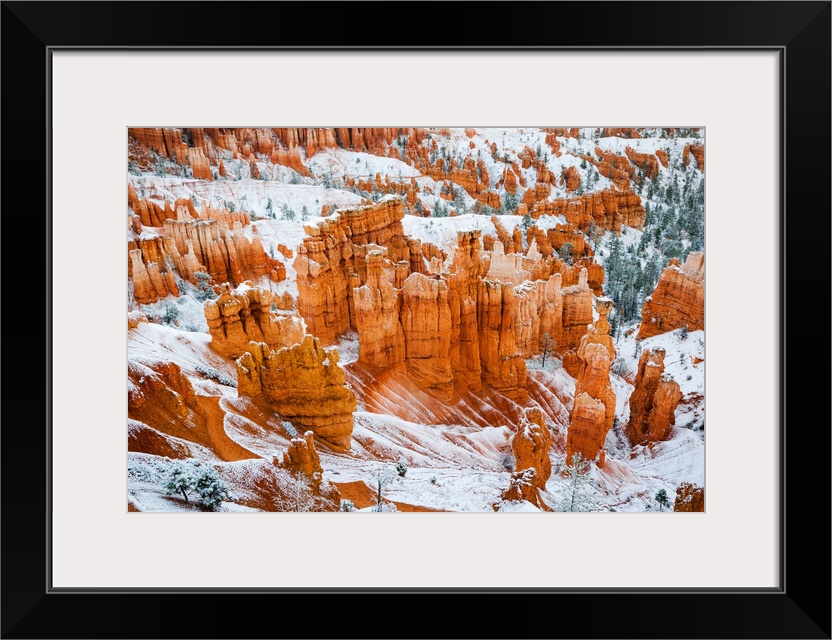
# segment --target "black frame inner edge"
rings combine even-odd
[[[566,594],[778,594],[785,592],[785,367],[779,382],[782,401],[778,405],[779,439],[779,499],[779,587],[708,587],[696,588],[624,587],[610,588],[522,587],[512,588],[484,587],[480,588],[424,587],[316,587],[300,588],[276,587],[241,587],[237,588],[209,587],[196,588],[108,587],[92,588],[56,587],[52,585],[52,552],[50,543],[47,550],[47,594],[139,594],[144,593],[167,594],[191,594],[212,593],[216,594],[295,593],[344,594],[351,593],[382,594],[397,593],[408,594],[425,593]],[[778,51],[779,109],[778,121],[781,156],[785,157],[785,46],[686,47],[601,47],[511,46],[507,47],[427,47],[434,51],[480,50],[485,51],[571,50],[654,51]],[[304,50],[335,50],[349,52],[387,50],[391,47],[319,47],[313,46],[235,47],[188,47],[128,46],[122,47],[63,46],[47,48],[47,96],[51,92],[52,52],[61,50],[88,51],[137,49],[155,51],[195,51]],[[779,204],[780,248],[783,253],[778,266],[780,285],[779,291],[780,323],[778,328],[780,361],[783,362],[785,331],[785,163],[783,160],[778,170],[780,183]],[[47,433],[49,469],[51,473],[52,432],[51,391],[50,387],[47,405],[48,409]],[[50,472],[47,511],[47,541],[52,539],[52,501]],[[48,97],[47,109],[49,121],[48,146],[50,171],[52,152],[51,127],[52,116],[51,103]],[[49,368],[51,373],[51,307],[49,321]],[[52,195],[50,173],[48,196],[51,229]],[[425,51],[416,47],[392,47],[397,51]],[[48,234],[49,250],[47,260],[51,260],[51,234]],[[51,386],[51,374],[48,379]]]

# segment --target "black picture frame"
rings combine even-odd
[[[308,621],[308,637],[377,636],[437,637],[456,633],[438,621],[459,619],[470,637],[830,638],[829,487],[830,477],[829,378],[812,373],[828,352],[828,331],[814,325],[828,321],[830,210],[830,2],[616,2],[460,3],[450,12],[448,3],[383,3],[207,2],[2,2],[2,143],[3,265],[6,277],[2,449],[2,629],[2,638],[197,637],[281,637],[292,633],[288,620]],[[780,292],[781,432],[781,579],[779,589],[592,590],[312,590],[291,593],[209,591],[58,592],[50,588],[47,548],[50,520],[47,486],[54,482],[49,459],[50,379],[51,266],[50,204],[49,89],[51,52],[65,48],[99,50],[132,48],[277,48],[458,48],[481,51],[495,48],[777,50],[781,60],[781,240]],[[437,29],[458,13],[466,14],[465,29]],[[393,20],[393,16],[412,15],[412,25]],[[809,277],[814,297],[801,295]],[[752,487],[736,487],[739,500]],[[419,12],[429,12],[434,18],[422,21]],[[590,21],[592,28],[568,28]],[[827,541],[821,549],[807,541]],[[792,382],[788,404],[786,382]]]

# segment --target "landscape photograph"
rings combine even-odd
[[[127,510],[131,512],[552,513],[675,513],[705,511],[705,129],[697,127],[546,127],[250,128],[135,127],[127,129]]]

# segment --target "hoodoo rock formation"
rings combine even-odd
[[[419,153],[426,150],[420,146],[426,134],[424,129],[410,128],[184,128],[129,128],[128,133],[129,159],[147,171],[153,168],[153,153],[192,169],[194,178],[212,180],[212,167],[217,167],[221,176],[227,175],[222,158],[230,152],[233,158],[247,160],[253,166],[258,156],[268,158],[271,163],[285,165],[304,175],[310,173],[304,164],[304,159],[313,157],[319,150],[339,147],[357,151],[364,151],[383,156],[396,140],[407,140],[406,160],[414,164],[423,157]],[[476,163],[468,157],[468,161],[476,170]],[[481,183],[488,184],[487,172]],[[463,168],[470,173],[468,164]],[[254,169],[253,175],[260,170]],[[475,182],[477,174],[474,170]]]
[[[482,371],[478,322],[478,283],[484,268],[482,257],[481,231],[458,232],[457,243],[449,273],[445,274],[449,289],[449,302],[451,325],[451,364],[454,377],[462,382],[473,392],[480,391]]]
[[[705,169],[704,164],[704,145],[694,143],[692,144],[686,144],[683,150],[682,158],[685,165],[689,165],[691,154],[696,161],[696,165],[700,171],[704,172]]]
[[[453,394],[453,378],[450,355],[451,337],[451,316],[449,302],[449,289],[445,280],[414,273],[407,278],[402,289],[401,326],[403,330],[408,376],[422,388],[430,392],[444,402],[450,402]]]
[[[588,285],[588,273],[586,269],[581,269],[577,284],[562,289],[562,302],[563,306],[562,319],[562,340],[558,343],[559,349],[569,349],[576,348],[579,344],[581,339],[587,331],[587,326],[593,322],[592,303],[592,291]]]
[[[551,462],[549,456],[552,439],[550,431],[546,425],[543,412],[539,408],[525,409],[525,415],[512,439],[511,445],[515,460],[515,470],[510,481],[510,485],[503,498],[507,500],[526,500],[537,506],[541,506],[538,490],[545,490],[546,484],[551,474]],[[534,474],[527,473],[528,470],[534,470]]]
[[[400,304],[398,291],[387,279],[383,270],[384,252],[375,249],[366,255],[367,282],[353,291],[355,319],[359,337],[359,360],[363,363],[376,367],[385,368],[400,365],[405,362],[405,338],[400,319]]]
[[[266,289],[246,283],[232,291],[226,282],[221,287],[220,296],[215,300],[205,301],[204,312],[211,337],[211,347],[219,353],[227,357],[238,358],[249,349],[249,342],[259,342],[266,343],[272,351],[297,344],[304,340],[305,330],[303,319],[297,317],[272,314],[271,309],[273,298],[271,292]]]
[[[581,177],[575,166],[569,166],[561,172],[561,177],[565,190],[569,192],[577,190],[581,184]]]
[[[462,381],[472,391],[479,391],[481,379],[514,401],[525,402],[527,374],[524,359],[540,352],[540,338],[546,333],[559,351],[577,346],[592,320],[592,290],[589,285],[589,272],[599,290],[603,279],[603,268],[587,257],[573,267],[560,260],[548,245],[548,256],[540,252],[533,237],[526,253],[505,253],[502,242],[522,251],[523,241],[519,227],[511,235],[493,218],[500,240],[491,240],[491,251],[483,251],[480,231],[459,232],[451,263],[446,265],[446,254],[428,243],[422,244],[404,235],[401,224],[404,213],[401,199],[387,198],[375,204],[341,211],[309,227],[293,263],[298,275],[298,310],[307,322],[308,331],[329,345],[351,327],[359,331],[359,362],[382,370],[404,364],[408,375],[418,386],[446,402],[452,399],[454,380]],[[571,286],[560,288],[564,280]]]
[[[297,473],[302,473],[315,484],[319,484],[322,478],[323,471],[320,460],[320,457],[315,446],[313,431],[306,431],[302,437],[296,437],[291,439],[289,447],[283,454],[283,466]]]
[[[696,161],[698,167],[700,171],[704,172],[705,170],[704,145],[695,143],[690,146],[690,150]]]
[[[490,258],[490,264],[487,276],[490,279],[509,283],[518,284],[531,279],[531,274],[527,271],[523,269],[523,255],[520,253],[512,253],[507,255],[504,250],[503,243],[498,240],[494,242],[493,248]]]
[[[571,460],[573,453],[580,452],[586,460],[594,460],[603,446],[607,434],[612,427],[614,422],[616,397],[609,378],[611,359],[607,347],[603,344],[585,339],[577,353],[580,363],[580,369],[576,383],[574,404],[567,436],[567,459]]]
[[[478,318],[480,345],[480,354],[483,380],[508,397],[520,403],[527,401],[528,395],[525,389],[527,374],[525,361],[518,352],[515,332],[516,312],[514,288],[511,284],[481,279],[478,294]]]
[[[595,152],[599,159],[597,162],[591,157],[586,158],[594,163],[601,175],[610,179],[619,190],[627,190],[630,186],[630,180],[636,177],[636,172],[626,157],[618,155],[612,152],[608,152],[596,147]]]
[[[316,436],[337,451],[349,450],[353,424],[353,412],[357,406],[355,394],[347,383],[345,373],[339,365],[339,353],[337,349],[324,350],[317,338],[307,335],[301,343],[272,352],[265,343],[250,343],[249,348],[237,361],[239,396],[262,397],[276,411],[300,429],[313,431]]]
[[[586,460],[594,460],[597,456],[603,445],[606,436],[605,419],[605,406],[601,400],[592,397],[586,391],[576,395],[570,417],[570,423],[567,438],[567,450],[566,459],[571,461],[574,453],[580,452]]]
[[[501,243],[503,252],[506,254],[523,253],[522,231],[516,226],[511,234],[510,234],[501,223],[499,216],[492,215],[490,219],[495,228],[497,235],[497,240]]]
[[[632,128],[625,128],[610,127],[602,129],[600,136],[605,137],[641,138],[641,134],[638,129]]]
[[[297,274],[298,298],[298,310],[306,322],[310,333],[318,337],[325,344],[332,344],[336,337],[350,328],[348,293],[348,281],[341,267],[341,260],[351,260],[353,256],[352,247],[345,235],[342,239],[333,234],[322,235],[316,227],[306,227],[307,232],[318,232],[304,237],[303,242],[297,249],[297,254],[293,264]]]
[[[268,257],[259,238],[255,236],[252,240],[248,240],[243,233],[241,223],[237,221],[230,230],[223,220],[200,220],[187,221],[177,220],[166,220],[164,227],[166,236],[173,238],[178,252],[180,256],[192,255],[194,260],[217,282],[229,282],[237,285],[248,279],[256,279],[267,274],[272,281],[278,282],[285,279],[285,270],[281,261]]]
[[[385,265],[395,273],[394,282],[398,288],[411,272],[425,272],[425,266],[421,243],[404,235],[401,221],[404,217],[403,202],[398,198],[386,198],[372,205],[340,210],[317,224],[303,227],[307,233],[298,249],[294,264],[298,278],[298,309],[306,321],[310,332],[320,338],[324,344],[332,344],[337,337],[352,327],[357,329],[357,319],[351,316],[353,292],[367,281],[366,255],[368,251],[385,247]]]
[[[665,353],[663,349],[659,349],[645,350],[640,357],[634,390],[629,399],[630,409],[630,419],[625,428],[625,432],[631,444],[643,444],[665,440],[669,437],[672,428],[675,423],[675,410],[682,394],[678,383],[664,373],[664,361]]]
[[[642,339],[684,327],[691,331],[704,330],[704,253],[694,252],[689,254],[684,264],[680,268],[678,260],[673,259],[663,271],[651,296],[646,299],[642,308],[642,320],[637,338]]]
[[[130,272],[133,282],[133,295],[136,301],[141,304],[151,304],[170,295],[179,296],[179,291],[173,272],[165,261],[159,263],[149,261],[145,263],[144,256],[141,249],[129,250],[130,266]]]
[[[612,301],[608,298],[603,297],[595,299],[595,308],[598,314],[598,319],[594,324],[587,326],[585,335],[581,338],[580,347],[576,350],[570,350],[565,353],[563,359],[563,365],[567,372],[577,379],[580,375],[584,365],[583,354],[588,344],[599,344],[605,347],[611,362],[615,359],[615,349],[613,339],[609,334],[610,328],[607,316],[612,308]]]
[[[676,498],[674,504],[674,512],[704,512],[704,488],[692,483],[686,482],[682,482],[676,491]]]
[[[166,200],[164,208],[149,200],[139,200],[132,186],[128,191],[128,201],[133,210],[130,217],[128,277],[133,280],[135,300],[142,304],[152,303],[169,295],[179,296],[180,292],[173,272],[192,284],[198,284],[197,272],[207,273],[210,279],[217,283],[227,282],[238,285],[247,279],[256,279],[267,275],[274,283],[285,279],[285,268],[282,261],[268,257],[257,235],[249,241],[242,228],[250,224],[249,215],[243,212],[231,212],[224,208],[214,208],[206,203],[198,213],[190,198],[179,199],[172,209]],[[142,226],[162,227],[163,232],[146,237],[142,232]]]

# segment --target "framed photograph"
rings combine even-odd
[[[45,294],[44,340],[7,338],[6,428],[3,433],[2,637],[249,637],[273,633],[279,621],[235,614],[238,605],[336,606],[345,617],[308,633],[336,637],[364,612],[342,607],[389,594],[378,621],[392,631],[418,597],[471,594],[489,600],[517,594],[562,615],[551,634],[581,637],[830,637],[829,551],[807,543],[806,528],[828,541],[829,519],[813,517],[829,478],[829,430],[797,410],[829,391],[813,373],[816,336],[804,318],[787,318],[806,279],[828,271],[828,257],[809,238],[828,235],[829,198],[830,2],[484,4],[461,31],[395,26],[367,4],[320,5],[326,26],[298,29],[316,5],[288,3],[137,3],[5,3],[3,9],[5,235],[7,241],[7,318],[39,315],[21,302]],[[508,608],[481,634],[518,635]],[[172,606],[192,612],[165,627],[151,612]],[[427,25],[444,21],[430,4],[406,4]],[[417,615],[411,633],[435,637],[435,621]],[[25,257],[40,229],[45,259]],[[361,15],[362,37],[341,34]],[[786,375],[798,383],[787,405]]]

